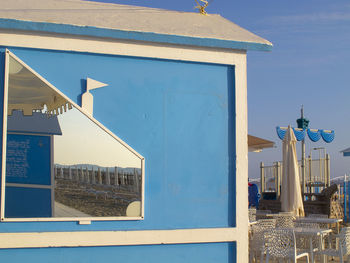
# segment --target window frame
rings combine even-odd
[[[93,221],[115,221],[138,220],[144,220],[144,205],[145,199],[144,195],[145,183],[145,158],[142,156],[121,139],[94,118],[83,108],[73,101],[29,66],[8,49],[5,49],[4,81],[3,120],[3,134],[2,157],[1,182],[1,198],[0,221],[7,222],[18,222],[49,221],[77,221],[81,224],[89,224]],[[140,159],[141,175],[141,210],[140,216],[132,217],[124,216],[102,217],[49,217],[27,218],[11,218],[5,217],[5,204],[6,166],[7,134],[7,123],[8,101],[9,77],[9,64],[10,56],[15,59],[19,63],[47,85],[74,106],[79,111],[87,117],[100,128],[111,136],[128,150],[133,153],[136,157]],[[53,161],[51,165],[53,166]],[[52,169],[51,173],[53,173]]]

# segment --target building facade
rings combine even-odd
[[[217,15],[206,15],[72,0],[68,1],[13,1],[0,8],[0,60],[1,76],[2,159],[0,245],[0,258],[7,262],[137,262],[248,262],[247,210],[248,204],[246,54],[247,50],[270,50],[272,44]],[[33,127],[43,125],[49,130],[48,124],[26,124],[24,120],[32,119],[35,114],[47,119],[58,118],[60,132],[51,133],[47,140],[51,140],[49,153],[43,153],[44,141],[30,138],[38,135]],[[8,121],[19,115],[18,121],[23,124],[21,129],[8,128]],[[47,165],[37,164],[49,155]],[[24,7],[18,10],[16,4]]]

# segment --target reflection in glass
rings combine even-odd
[[[126,216],[128,206],[132,204],[133,216],[141,216],[141,188],[142,183],[141,158],[121,143],[79,110],[69,101],[52,88],[40,78],[10,55],[9,60],[8,105],[7,140],[5,208],[5,217],[9,218],[56,217],[113,217]]]

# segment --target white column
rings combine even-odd
[[[110,168],[106,167],[106,185],[110,185],[110,176],[109,169]]]
[[[96,183],[95,173],[94,166],[92,166],[92,170],[91,183],[94,184]]]
[[[135,167],[133,172],[134,176],[134,190],[137,194],[139,191],[139,178],[138,173],[136,168]]]
[[[115,167],[114,172],[114,184],[115,186],[119,186],[119,182],[118,177],[119,179],[118,171],[118,167]]]
[[[85,182],[88,183],[90,182],[89,174],[89,170],[87,166],[86,165],[85,173],[86,171],[85,178]]]
[[[71,181],[72,179],[72,171],[71,166],[69,166],[68,171],[68,177]]]
[[[100,167],[98,167],[98,184],[102,184],[102,175]]]

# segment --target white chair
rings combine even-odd
[[[299,258],[306,257],[307,262],[309,263],[309,255],[307,252],[299,253],[296,248],[296,244],[295,233],[291,230],[287,230],[280,229],[276,230],[272,230],[265,233],[265,240],[267,249],[266,258],[266,263],[269,262],[269,258],[274,258],[280,260],[286,260],[284,259],[292,260],[292,262],[296,263]]]
[[[276,219],[276,227],[279,228],[290,228],[294,227],[294,216],[293,216],[289,214],[279,214],[273,217]]]
[[[275,228],[276,221],[277,220],[269,218],[271,219],[264,219],[258,220],[258,223],[252,226],[251,229],[251,237],[249,241],[249,262],[253,262],[254,258],[256,263],[259,255],[260,257],[260,261],[261,263],[266,252],[266,248],[264,240],[264,233]]]
[[[309,237],[301,236],[297,238],[296,243],[299,252],[310,252],[311,263],[312,262],[314,262],[314,256],[313,258],[314,253],[321,250],[322,248],[322,236],[319,236]],[[303,222],[295,222],[294,227],[299,228],[320,229],[320,228],[319,224],[315,223]],[[312,243],[310,245],[310,237]]]
[[[348,256],[350,253],[350,227],[344,227],[340,232],[339,234],[335,235],[330,236],[330,239],[332,236],[336,238],[337,242],[330,242],[331,245],[332,243],[332,247],[327,248],[321,251],[317,251],[316,254],[318,255],[322,255],[334,257],[339,257],[340,259],[340,263],[344,263],[343,258],[344,256]]]
[[[256,221],[256,209],[254,208],[250,208],[248,209],[249,221],[251,222]]]

